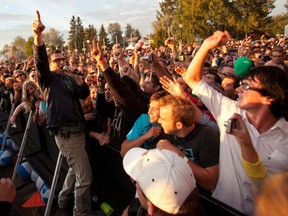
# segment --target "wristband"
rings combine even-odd
[[[144,74],[143,70],[141,73],[140,71],[140,75],[144,75]]]
[[[101,64],[107,63],[106,59],[104,58],[100,60],[99,63],[103,63]]]

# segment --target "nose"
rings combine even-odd
[[[240,86],[235,89],[235,92],[238,93],[243,92],[243,88],[241,84]]]

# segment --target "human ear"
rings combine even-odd
[[[176,122],[176,128],[178,129],[182,129],[183,128],[183,124],[180,122]]]

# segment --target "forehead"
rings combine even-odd
[[[225,66],[222,68],[222,72],[225,72],[234,73],[234,69],[230,67]]]
[[[52,61],[56,59],[63,58],[64,58],[62,53],[55,53],[51,54],[51,58],[50,56],[51,60]]]
[[[152,107],[157,107],[158,109],[159,105],[159,101],[157,100],[152,100],[149,105],[150,109]]]
[[[163,119],[172,119],[170,118],[171,112],[171,106],[169,105],[165,105],[167,106],[161,106],[160,109],[160,117]]]

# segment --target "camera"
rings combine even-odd
[[[226,131],[227,133],[231,133],[233,130],[234,129],[236,128],[236,119],[229,119],[225,121],[224,122],[224,126],[226,127]]]

